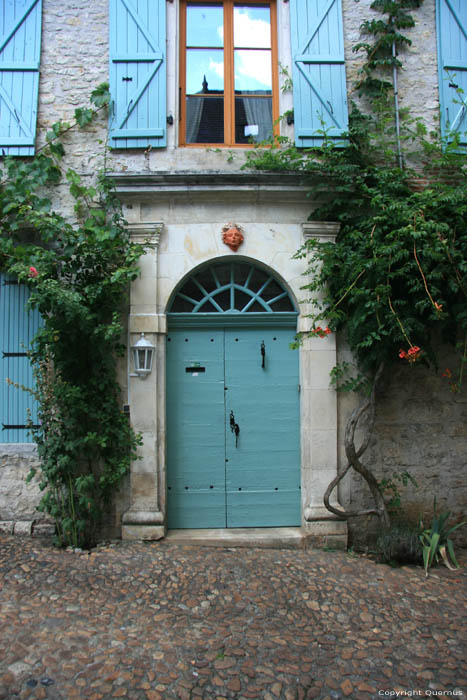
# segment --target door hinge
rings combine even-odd
[[[41,426],[40,425],[30,424],[32,425],[26,424],[3,424],[2,422],[2,430],[23,430],[33,428],[37,429]]]

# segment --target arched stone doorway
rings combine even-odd
[[[298,351],[289,348],[295,337],[298,314],[291,296],[275,275],[250,261],[224,259],[201,267],[184,279],[177,289],[169,306],[166,360],[167,365],[167,523],[169,528],[218,528],[298,526],[301,521],[299,375]]]
[[[296,322],[286,328],[292,338],[296,329],[305,332],[309,325],[310,306],[301,299],[307,260],[291,260],[289,253],[277,254],[277,247],[266,245],[260,249],[252,236],[244,240],[245,255],[218,255],[218,232],[215,227],[197,229],[195,223],[189,236],[183,225],[141,222],[132,224],[132,239],[143,242],[150,238],[153,244],[140,261],[141,276],[132,283],[129,320],[129,347],[143,332],[156,348],[153,372],[143,381],[132,372],[131,357],[128,366],[128,392],[130,420],[143,439],[138,458],[132,465],[128,488],[123,490],[122,538],[158,539],[165,536],[167,528],[167,502],[168,488],[167,469],[166,374],[167,334],[177,330],[175,316],[184,324],[181,328],[201,328],[198,324],[203,315],[213,328],[223,329],[225,342],[225,318],[238,326],[263,317],[265,325],[258,330],[263,334],[272,320],[276,327],[280,318],[292,313],[296,317],[300,299],[300,312]],[[294,395],[300,406],[300,464],[300,522],[302,536],[325,542],[345,542],[347,524],[337,521],[323,506],[323,493],[337,472],[337,420],[335,392],[329,386],[329,372],[336,361],[335,337],[331,335],[324,339],[312,337],[304,341],[298,351],[290,351],[291,355],[300,358],[300,392]],[[183,293],[191,299],[187,308],[175,307],[175,298],[190,279],[216,263],[232,263],[250,265],[265,274],[263,293],[245,291],[247,274],[236,297],[236,287],[229,283],[227,291],[221,278],[212,282],[212,288],[198,295],[186,288]],[[336,226],[325,222],[307,222],[300,227],[302,240],[311,236],[325,242],[333,241]],[[225,435],[233,440],[234,434],[230,430],[230,407],[224,418],[228,423],[223,426]],[[262,336],[255,339],[253,356],[257,357],[262,341],[275,343]],[[280,306],[288,295],[293,307],[282,310]],[[287,251],[298,248],[298,239],[287,243]],[[222,308],[205,311],[214,300]],[[270,229],[262,225],[259,232],[265,237]],[[242,438],[242,424],[234,411],[235,422],[240,426]],[[225,304],[233,292],[236,302]],[[280,288],[277,292],[272,281],[278,282]],[[166,326],[173,313],[171,327]],[[243,297],[243,306],[236,308]],[[268,311],[262,302],[272,307]]]

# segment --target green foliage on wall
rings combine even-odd
[[[460,358],[465,360],[465,340],[467,336],[467,234],[465,223],[467,200],[465,154],[459,153],[458,140],[443,144],[435,133],[428,135],[422,122],[400,111],[400,132],[396,133],[393,99],[394,86],[383,70],[401,66],[400,49],[410,41],[399,30],[414,26],[415,21],[408,11],[421,5],[422,0],[385,0],[372,3],[372,7],[388,17],[364,21],[362,28],[374,41],[360,42],[354,50],[364,50],[366,57],[356,88],[361,96],[360,106],[353,104],[350,116],[349,144],[340,147],[325,137],[323,148],[305,150],[282,144],[252,151],[246,166],[264,170],[296,171],[303,174],[313,201],[318,203],[309,219],[340,222],[341,228],[335,244],[312,241],[298,254],[309,256],[312,282],[307,288],[324,296],[313,317],[311,332],[316,332],[318,322],[326,320],[332,330],[343,330],[362,370],[374,374],[381,362],[434,360],[433,339],[442,339],[453,343],[460,350]],[[451,384],[454,390],[459,390],[462,378],[462,364]],[[398,140],[403,151],[403,168],[397,158]],[[391,50],[394,41],[397,47],[396,58]]]
[[[53,517],[56,524],[57,541],[60,545],[89,546],[95,543],[104,512],[135,455],[140,439],[133,431],[121,409],[122,402],[116,371],[118,357],[124,354],[122,319],[130,281],[138,275],[138,260],[144,249],[131,241],[110,179],[99,173],[92,184],[86,183],[73,169],[64,169],[66,133],[73,128],[84,128],[93,121],[109,100],[107,86],[103,84],[91,95],[91,107],[76,109],[74,124],[55,123],[47,134],[47,143],[32,160],[5,159],[0,183],[0,267],[31,287],[30,305],[39,309],[44,323],[35,339],[31,356],[35,367],[39,426],[32,430],[41,461],[39,486],[44,492],[39,508]],[[53,208],[63,197],[65,182],[74,205],[74,216],[68,217]]]

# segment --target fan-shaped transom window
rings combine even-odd
[[[289,294],[277,280],[274,276],[264,270],[246,262],[230,262],[228,263],[219,263],[206,267],[192,275],[186,280],[176,294],[170,309],[171,313],[255,313],[292,312],[296,310]]]

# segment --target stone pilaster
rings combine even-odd
[[[345,543],[347,536],[347,523],[338,519],[325,508],[323,501],[324,492],[337,473],[338,456],[337,445],[337,394],[330,386],[330,372],[336,363],[336,344],[335,333],[324,338],[318,337],[307,338],[303,343],[301,357],[302,442],[302,488],[304,492],[304,518],[306,531],[312,539]],[[328,242],[334,243],[340,227],[339,223],[310,221],[302,225],[304,240],[315,239],[322,243]],[[302,314],[299,330],[308,330],[311,320]],[[338,505],[335,496],[332,502]],[[309,312],[313,311],[312,303]]]
[[[128,344],[129,360],[129,388],[130,416],[133,428],[143,436],[143,443],[139,450],[139,459],[133,462],[130,475],[131,503],[129,510],[123,515],[122,539],[161,539],[165,534],[165,488],[163,464],[163,425],[164,417],[159,398],[163,391],[163,370],[160,357],[163,352],[166,329],[165,315],[157,313],[158,267],[158,247],[163,227],[162,223],[144,223],[129,223],[132,241],[147,245],[145,254],[140,258],[140,276],[132,283],[130,297],[129,336]],[[139,338],[142,332],[155,347],[152,372],[143,379],[134,372],[131,347]]]

